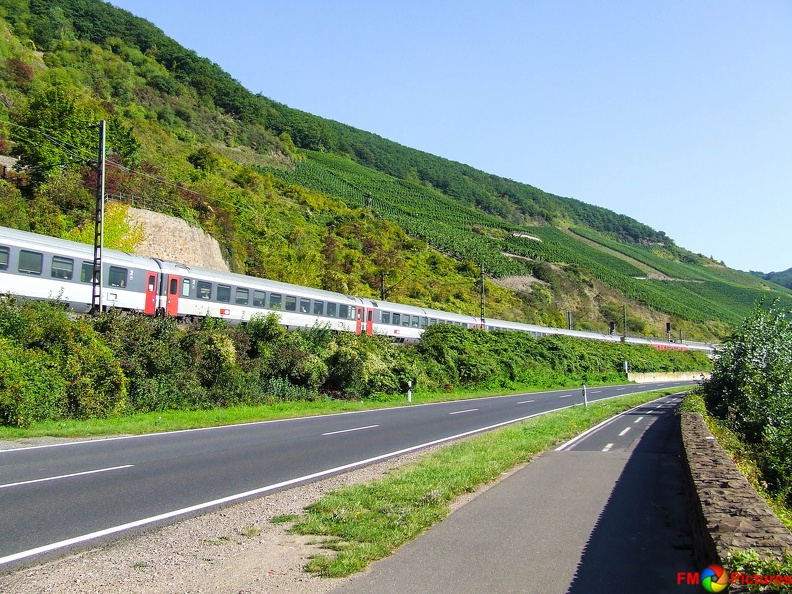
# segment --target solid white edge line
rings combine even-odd
[[[378,427],[381,425],[376,424],[372,425],[347,429],[330,432],[320,434],[323,436],[327,436],[339,434],[343,433],[359,431]]]
[[[423,403],[410,406],[400,406],[369,410],[343,412],[312,416],[237,423],[207,427],[133,435],[127,435],[72,441],[60,443],[4,449],[0,450],[0,456],[26,450],[50,448],[90,444],[121,440],[126,440],[157,437],[183,433],[218,430],[274,423],[300,421],[346,415],[351,415],[394,410],[401,410],[408,411],[420,406],[433,406],[441,403]],[[454,402],[466,402],[479,401],[500,398],[507,398],[524,395],[519,393],[477,398],[463,399]],[[647,387],[630,393],[635,394],[661,388],[656,384],[642,384]],[[566,390],[561,389],[530,393],[538,395],[552,395]],[[596,400],[606,400],[617,396],[609,397]]]
[[[247,498],[292,485],[347,470],[434,445],[480,433],[535,417],[565,409],[570,407],[559,408],[533,414],[421,444],[329,469],[306,475],[241,493],[179,509],[79,536],[9,555],[0,558],[0,566],[12,562],[73,545],[147,525]]]
[[[603,427],[611,423],[620,417],[652,402],[655,402],[668,396],[664,396],[657,399],[637,406],[603,421],[571,439],[555,449],[554,452],[563,451]],[[604,400],[611,399],[609,398],[596,400],[598,401]]]
[[[135,465],[125,465],[87,471],[43,478],[6,484],[0,484],[0,489],[37,483],[74,477],[106,472],[119,469],[130,468]]]

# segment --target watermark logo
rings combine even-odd
[[[729,582],[729,576],[725,569],[719,565],[710,565],[700,572],[678,572],[677,577],[677,585],[701,585],[706,592],[717,593],[723,592],[728,586]]]
[[[729,576],[723,567],[719,565],[710,565],[700,572],[700,582],[702,586],[707,592],[716,593],[722,592],[728,587],[729,581]]]

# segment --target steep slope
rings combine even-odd
[[[297,283],[427,305],[478,314],[481,267],[489,278],[514,277],[537,279],[511,292],[486,280],[488,315],[552,325],[565,325],[571,311],[577,328],[605,330],[615,320],[635,334],[663,335],[667,321],[690,338],[716,338],[725,335],[756,301],[769,294],[792,306],[792,291],[728,269],[676,246],[666,235],[628,217],[412,149],[349,126],[304,113],[248,91],[215,64],[180,46],[149,22],[97,0],[0,0],[0,58],[5,66],[0,82],[0,118],[6,122],[0,152],[20,154],[23,169],[0,188],[0,223],[62,236],[91,216],[95,175],[85,163],[94,158],[96,137],[89,124],[101,119],[109,120],[111,160],[107,178],[107,193],[115,199],[183,218],[214,235],[231,270]]]

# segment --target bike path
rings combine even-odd
[[[631,410],[559,451],[547,452],[470,501],[422,536],[332,590],[333,594],[377,594],[408,592],[412,594],[535,593],[609,594],[636,591],[680,593],[701,591],[699,586],[677,585],[678,572],[697,572],[688,525],[678,420],[673,415],[680,398],[672,397]]]

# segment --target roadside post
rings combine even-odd
[[[582,389],[582,393],[584,401],[585,407],[588,407],[587,394],[587,389],[585,384],[584,384]]]
[[[408,403],[411,403],[412,399],[412,381],[410,380],[408,380],[408,390],[407,394],[408,398]]]

